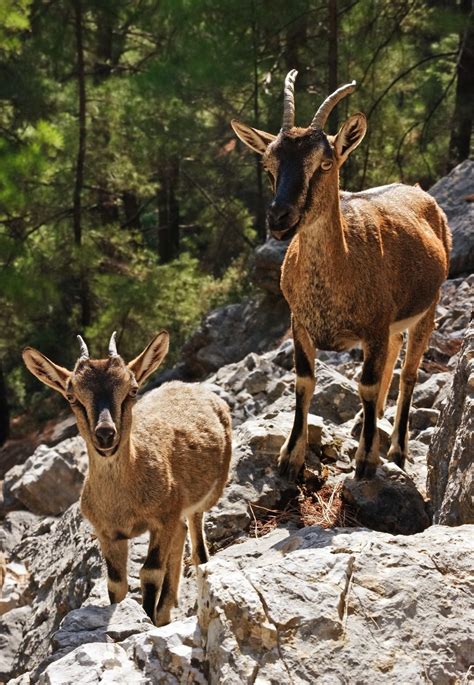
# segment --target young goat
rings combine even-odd
[[[58,391],[68,400],[75,415],[80,433],[86,442],[89,459],[89,468],[81,498],[81,509],[96,531],[107,566],[110,603],[120,602],[127,594],[127,573],[128,539],[150,530],[149,551],[140,573],[144,609],[157,626],[169,622],[171,609],[177,602],[187,518],[190,528],[193,564],[209,561],[203,528],[203,514],[218,501],[226,482],[231,454],[231,421],[227,405],[213,393],[202,386],[175,382],[167,383],[147,395],[134,408],[138,387],[156,370],[168,351],[169,335],[162,330],[141,354],[127,365],[117,353],[114,333],[109,343],[109,359],[91,360],[86,345],[80,337],[81,354],[72,372],[55,364],[34,348],[25,348],[23,355],[26,366],[39,380]]]
[[[408,344],[401,379],[396,418],[388,457],[403,468],[408,451],[407,438],[409,410],[419,364],[434,326],[434,316],[440,286],[448,274],[450,234],[445,215],[431,196],[416,187],[394,184],[356,193],[339,192],[339,170],[349,155],[362,142],[367,126],[366,117],[360,113],[350,116],[335,136],[325,135],[323,128],[331,111],[339,100],[355,90],[355,82],[340,88],[323,102],[308,128],[295,128],[294,83],[297,73],[294,69],[285,79],[283,124],[277,137],[234,120],[231,124],[238,137],[250,148],[261,155],[273,187],[274,197],[267,211],[268,226],[276,239],[292,238],[282,267],[281,286],[292,312],[292,326],[295,348],[296,388],[296,408],[293,428],[280,453],[279,463],[281,472],[296,477],[304,462],[307,439],[307,414],[315,385],[314,374],[315,349],[343,351],[361,342],[364,360],[359,390],[363,405],[363,429],[356,457],[356,478],[373,478],[379,459],[377,416],[381,417],[394,368],[403,340],[402,332],[408,329]]]

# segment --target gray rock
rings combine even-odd
[[[474,203],[465,201],[467,196],[472,195],[474,186],[474,161],[466,160],[457,166],[446,176],[440,179],[429,191],[446,213],[453,237],[453,244],[450,262],[450,278],[465,272],[474,270],[474,233],[472,229],[474,222]]]
[[[53,448],[40,445],[22,467],[15,467],[6,474],[4,484],[4,491],[7,497],[12,497],[19,501],[33,513],[46,515],[50,514],[57,515],[63,512],[73,503],[78,500],[87,468],[87,460],[85,444],[80,435],[66,440]]]
[[[12,551],[20,542],[23,536],[32,532],[41,520],[39,516],[28,511],[19,510],[8,513],[2,523],[0,530],[0,550],[10,555]]]
[[[362,530],[323,530],[317,527],[303,529],[279,541],[259,559],[241,567],[229,560],[215,559],[199,569],[200,594],[198,615],[203,635],[211,685],[221,683],[319,683],[330,685],[338,683],[438,683],[461,682],[468,671],[473,646],[469,617],[474,617],[473,582],[467,578],[473,529],[465,526],[457,529],[435,527],[409,538]]]
[[[473,498],[474,464],[472,460],[474,453],[474,322],[465,335],[463,347],[456,369],[450,393],[443,409],[429,449],[428,458],[428,493],[432,502],[435,522],[451,525],[474,522],[474,513]]]
[[[449,372],[433,374],[425,382],[416,384],[413,395],[413,405],[417,407],[432,408],[435,401],[438,396],[440,391],[449,381],[452,376]]]
[[[273,348],[289,328],[290,322],[289,308],[283,298],[269,295],[263,298],[247,301],[241,304],[232,304],[213,311],[205,317],[200,327],[186,343],[183,348],[184,372],[187,377],[200,378],[215,371],[224,365],[238,361],[251,352],[261,352]]]
[[[141,606],[134,599],[127,598],[120,603],[101,607],[103,606],[88,605],[72,611],[68,613],[60,625],[58,631],[53,635],[52,646],[55,652],[54,659],[58,659],[82,644],[96,642],[121,642],[131,635],[137,634],[151,629],[153,625]]]
[[[410,427],[415,430],[420,431],[430,427],[434,427],[439,419],[440,411],[435,409],[426,408],[422,407],[417,409],[413,408],[410,415]]]
[[[15,551],[15,559],[26,562],[30,575],[29,584],[24,594],[24,601],[30,605],[31,610],[24,625],[23,639],[17,643],[17,652],[14,660],[11,677],[36,668],[45,657],[48,651],[52,634],[58,627],[63,617],[70,611],[79,607],[90,594],[93,587],[101,578],[103,573],[101,556],[96,541],[92,538],[90,529],[83,519],[76,503],[61,518],[37,528],[34,535],[24,538]]]
[[[12,610],[0,617],[0,682],[6,682],[11,674],[20,642],[22,638],[24,630],[32,612],[31,608],[27,606],[23,606]]]
[[[179,683],[190,683],[197,685],[206,685],[208,681],[205,674],[206,668],[202,646],[201,633],[197,618],[194,616],[186,620],[175,622],[159,628],[155,628],[140,635],[135,635],[124,641],[122,645],[131,659],[139,666],[148,683],[166,683],[170,685],[175,685]]]
[[[371,480],[357,480],[349,478],[345,480],[342,492],[343,499],[354,509],[356,517],[360,523],[374,530],[395,534],[410,535],[423,531],[430,525],[430,521],[423,498],[407,474],[392,463],[388,462],[377,468],[376,476]]]
[[[430,444],[434,434],[436,430],[435,426],[431,426],[421,431],[417,436],[417,440],[428,446]]]
[[[290,241],[280,241],[270,238],[264,244],[259,246],[255,251],[251,274],[252,280],[258,287],[273,294],[282,296],[280,286],[280,281],[281,267]]]
[[[357,385],[354,381],[349,380],[343,376],[334,369],[317,359],[315,371],[316,381],[315,392],[312,399],[310,407],[311,411],[336,424],[340,424],[354,417],[357,412],[360,408],[360,400]]]
[[[235,431],[233,452],[228,483],[219,502],[206,516],[206,531],[210,541],[221,541],[227,538],[231,539],[245,532],[253,519],[251,505],[272,508],[280,499],[284,490],[295,488],[281,481],[277,469],[277,460],[280,448],[286,438],[287,433],[291,428],[291,415],[282,413],[276,419],[264,420],[260,419],[247,421]]]
[[[40,685],[76,685],[80,683],[84,685],[93,685],[102,682],[118,685],[145,685],[150,682],[142,673],[140,667],[128,658],[127,654],[121,645],[113,643],[109,644],[91,643],[86,643],[48,666],[41,674],[36,682]]]

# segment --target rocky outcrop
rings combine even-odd
[[[474,482],[474,322],[464,336],[464,342],[456,368],[450,392],[448,396],[437,427],[432,438],[428,454],[428,492],[432,502],[434,521],[449,525],[459,525],[465,523],[474,523],[474,506],[473,502]]]
[[[474,645],[467,617],[473,615],[474,606],[472,578],[468,579],[470,564],[468,560],[474,528],[466,527],[456,529],[433,527],[421,534],[407,538],[361,530],[323,530],[319,527],[307,528],[291,535],[284,532],[278,541],[260,556],[241,563],[216,558],[199,570],[199,621],[203,634],[211,684],[256,682],[261,683],[390,683],[429,682],[441,685],[462,681],[467,675]]]
[[[153,628],[140,606],[139,569],[147,553],[146,535],[130,543],[129,595],[121,605],[108,606],[104,567],[98,546],[75,503],[62,514],[49,516],[10,510],[0,528],[0,551],[4,550],[12,608],[0,618],[0,680],[18,676],[12,683],[153,682],[242,683],[432,682],[438,685],[461,682],[468,669],[470,593],[467,547],[472,528],[430,527],[425,501],[428,444],[446,413],[456,417],[461,401],[456,393],[469,391],[464,360],[470,360],[471,334],[466,335],[473,278],[449,281],[443,288],[438,314],[439,327],[424,358],[412,411],[410,451],[406,475],[391,464],[381,464],[375,481],[361,484],[352,480],[357,433],[355,415],[360,405],[357,387],[361,366],[360,352],[320,353],[316,363],[317,384],[309,415],[309,445],[303,479],[295,485],[278,476],[277,455],[293,422],[294,398],[293,344],[290,338],[263,354],[252,351],[215,371],[205,382],[231,405],[234,427],[234,447],[228,484],[219,503],[207,515],[206,527],[213,560],[199,570],[198,579],[186,558],[179,605],[169,627]],[[49,459],[46,448],[38,450],[28,467],[34,487],[20,502],[18,494],[29,480],[14,469],[6,476],[6,499],[35,510],[38,502],[54,502],[61,493],[65,455],[75,444],[83,458],[78,438],[55,446]],[[384,420],[380,422],[381,453],[386,455],[394,416],[399,363]],[[464,468],[469,441],[453,442],[458,468]],[[465,369],[452,388],[450,383],[463,337],[467,340],[459,368]],[[448,479],[464,484],[455,468]],[[459,426],[470,425],[463,413]],[[78,486],[69,497],[78,498]]]
[[[67,439],[52,449],[44,445],[40,445],[33,454],[23,465],[17,466],[7,472],[3,486],[5,507],[12,506],[19,502],[35,514],[50,515],[57,515],[63,512],[73,503],[78,500],[87,469],[87,455],[84,440],[79,436]]]
[[[445,177],[439,180],[429,191],[437,201],[446,213],[453,237],[453,244],[450,262],[450,277],[474,271],[474,205],[472,201],[472,197],[474,190],[474,160],[466,160],[457,166]]]
[[[240,360],[250,352],[261,353],[271,348],[284,336],[290,325],[290,318],[288,306],[282,298],[269,295],[257,300],[250,300],[240,304],[229,305],[213,311],[205,317],[197,331],[191,337],[182,349],[182,373],[189,378],[201,378],[227,364]]]

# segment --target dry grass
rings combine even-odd
[[[249,533],[255,537],[260,537],[270,532],[279,525],[290,522],[300,527],[318,525],[324,528],[343,527],[352,527],[361,525],[350,506],[345,503],[341,496],[342,484],[331,485],[326,483],[314,489],[314,481],[298,486],[298,491],[293,497],[284,499],[276,509],[270,509],[251,503],[249,505],[253,520]]]

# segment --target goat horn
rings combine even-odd
[[[298,71],[293,69],[294,70],[289,71],[285,79],[284,92],[284,107],[282,125],[281,130],[284,131],[289,130],[294,126],[295,116],[294,88],[294,84]]]
[[[326,98],[317,111],[310,125],[310,128],[315,129],[323,129],[324,126],[331,112],[340,100],[354,91],[356,87],[356,81],[354,80],[349,84],[343,85]]]
[[[80,346],[80,359],[89,359],[90,355],[89,354],[88,348],[85,342],[81,336],[77,334],[77,338],[79,342]]]
[[[114,331],[111,336],[109,343],[108,352],[109,356],[113,357],[115,356],[119,356],[117,351],[116,342],[116,331]]]

